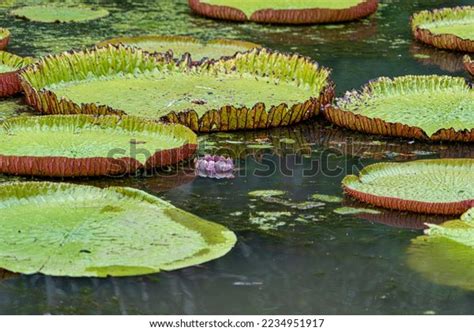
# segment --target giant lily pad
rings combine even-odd
[[[350,175],[344,178],[343,187],[346,193],[359,200],[378,206],[393,209],[423,213],[434,214],[459,215],[474,205],[474,159],[444,159],[442,160],[421,160],[402,163],[378,163],[364,168],[358,176]]]
[[[337,100],[336,105],[326,107],[325,114],[330,121],[340,126],[367,133],[391,136],[398,136],[425,140],[474,141],[474,93],[471,84],[467,83],[462,77],[434,76],[404,76],[391,79],[384,77],[369,83],[359,92],[348,92],[345,97]]]
[[[187,158],[194,153],[198,139],[192,131],[181,125],[150,122],[136,118],[110,116],[96,117],[85,115],[73,116],[47,116],[10,118],[0,124],[0,173],[16,175],[55,176],[65,177],[84,176],[121,175],[135,172],[144,168],[152,168],[173,164]]]
[[[471,56],[466,55],[464,58],[464,64],[466,71],[468,71],[473,77],[474,75],[474,61],[469,57]]]
[[[9,42],[10,37],[10,33],[8,29],[0,28],[0,50],[2,50],[6,48]]]
[[[10,96],[20,92],[21,88],[20,80],[18,75],[19,71],[27,65],[32,63],[32,59],[28,58],[23,58],[0,50],[0,97]]]
[[[326,0],[300,0],[296,1],[280,0],[257,0],[253,1],[231,0],[188,0],[189,4],[192,10],[204,16],[220,19],[239,21],[251,21],[267,23],[301,24],[316,23],[323,23],[355,20],[369,15],[373,13],[377,10],[378,0],[340,0],[336,1]]]
[[[223,56],[231,56],[238,52],[242,52],[254,48],[260,48],[261,46],[257,44],[245,41],[226,39],[216,39],[205,42],[192,37],[182,36],[145,35],[144,35],[140,36],[112,38],[101,42],[96,46],[102,47],[110,44],[117,45],[121,44],[132,47],[137,47],[149,52],[165,52],[172,51],[174,58],[180,58],[186,53],[190,53],[193,60],[201,60],[204,58],[217,59]]]
[[[408,265],[413,269],[419,272],[424,276],[435,283],[463,288],[469,290],[474,290],[474,284],[473,280],[474,276],[474,219],[472,216],[474,213],[474,209],[472,209],[462,216],[460,220],[450,221],[439,225],[431,225],[424,236],[421,236],[413,240],[408,250]]]
[[[474,52],[474,6],[467,6],[463,7],[446,8],[431,10],[427,10],[416,13],[412,18],[412,29],[415,39],[442,49],[448,49],[469,52]]]
[[[81,185],[39,182],[0,184],[0,268],[24,274],[40,273],[49,275],[83,277],[130,276],[168,271],[203,263],[220,257],[227,253],[235,243],[236,239],[235,235],[223,226],[203,220],[145,192],[129,188],[111,187],[104,189]]]
[[[100,8],[96,8],[80,5],[70,6],[72,5],[52,4],[48,4],[44,5],[38,5],[21,7],[10,11],[11,15],[28,20],[37,22],[48,23],[56,23],[83,22],[98,19],[109,15],[109,13],[106,9]]]
[[[263,49],[257,49],[215,61],[206,61],[196,64],[185,58],[180,63],[161,53],[150,54],[139,49],[110,45],[106,47],[79,52],[72,52],[46,58],[22,73],[23,85],[28,103],[41,112],[51,114],[79,113],[102,114],[126,114],[184,124],[194,130],[202,132],[265,128],[294,124],[318,114],[320,106],[331,101],[333,96],[333,86],[329,78],[329,71],[308,59],[297,55],[287,55]]]

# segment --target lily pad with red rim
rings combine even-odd
[[[336,1],[326,0],[300,0],[296,1],[278,0],[258,0],[252,1],[230,0],[189,0],[188,2],[191,9],[201,15],[213,18],[236,21],[252,21],[264,23],[297,24],[324,23],[347,21],[356,20],[367,16],[375,12],[378,6],[378,0],[340,0]]]
[[[256,49],[230,57],[226,57],[216,61],[210,60],[193,64],[188,56],[179,62],[162,53],[151,54],[135,48],[110,45],[106,47],[77,52],[71,52],[45,58],[22,73],[22,84],[29,104],[42,113],[53,114],[125,114],[151,119],[183,124],[195,131],[207,132],[266,128],[291,125],[318,115],[321,106],[331,102],[334,94],[334,87],[329,77],[330,71],[307,58],[297,55],[284,54],[264,49]]]
[[[328,120],[340,126],[354,130],[372,134],[440,141],[458,141],[469,142],[474,141],[474,91],[471,84],[461,77],[440,76],[432,75],[430,76],[403,76],[392,79],[383,77],[369,83],[363,87],[361,91],[347,92],[345,96],[336,100],[335,105],[327,106],[324,113]]]
[[[360,175],[350,175],[345,177],[342,183],[345,193],[361,201],[384,208],[432,214],[459,215],[474,206],[474,159],[443,159],[441,160],[422,160],[399,163],[379,163],[368,166],[361,170]]]
[[[474,6],[465,6],[463,7],[445,8],[430,10],[425,10],[414,14],[411,19],[412,31],[415,38],[420,41],[438,48],[469,52],[474,52]]]
[[[23,175],[63,177],[101,176],[110,175],[118,176],[137,172],[143,169],[150,169],[175,164],[190,157],[195,151],[197,144],[197,137],[192,131],[182,125],[157,123],[131,117],[75,115],[73,116],[43,116],[11,118],[0,123],[0,173],[14,175]]]
[[[2,51],[0,51],[0,97],[11,96],[20,92],[21,92],[21,85],[19,76],[19,72],[25,67],[33,62],[33,59],[20,57],[16,55]]]

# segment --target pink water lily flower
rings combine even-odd
[[[232,159],[221,156],[215,155],[206,155],[203,157],[199,158],[195,161],[196,175],[203,177],[219,179],[226,178],[234,178],[234,164]]]

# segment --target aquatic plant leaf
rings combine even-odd
[[[109,13],[106,9],[79,5],[72,6],[57,4],[48,4],[44,5],[26,6],[15,9],[10,12],[11,15],[31,21],[47,23],[55,23],[82,22],[99,19],[109,15]]]
[[[420,236],[413,240],[408,250],[408,265],[415,270],[421,273],[427,278],[436,283],[445,285],[454,286],[469,290],[474,290],[474,284],[472,280],[474,276],[474,270],[473,266],[474,256],[474,208],[470,208],[460,219],[446,222],[440,225],[430,225],[429,229],[425,231],[426,235]]]
[[[21,91],[21,85],[19,75],[19,71],[26,66],[32,63],[34,59],[28,58],[23,58],[7,52],[0,51],[0,97],[11,96]]]
[[[321,23],[336,22],[354,20],[367,16],[373,13],[377,10],[378,0],[345,0],[339,1],[317,0],[300,0],[296,1],[278,0],[260,0],[250,1],[228,0],[189,0],[189,4],[192,10],[204,16],[220,19],[239,21],[252,21],[268,23],[302,24],[315,23]]]
[[[0,28],[0,50],[4,50],[8,45],[10,38],[10,34],[9,30],[4,28]]]
[[[329,78],[329,71],[306,58],[296,55],[287,55],[263,49],[256,49],[217,61],[207,61],[200,63],[192,63],[189,58],[177,63],[166,53],[149,54],[139,49],[110,45],[106,47],[79,52],[72,52],[46,58],[34,66],[27,68],[21,75],[27,100],[35,109],[47,114],[82,113],[102,114],[119,113],[183,124],[195,131],[206,132],[264,128],[290,125],[318,115],[320,106],[330,102],[334,94],[333,85]]]
[[[360,172],[359,176],[351,175],[345,177],[342,184],[345,192],[349,195],[357,199],[373,205],[391,209],[431,214],[460,215],[474,205],[474,159],[443,159],[441,160],[422,160],[400,163],[379,163],[366,167]]]
[[[151,122],[131,117],[75,115],[73,116],[45,116],[12,118],[0,123],[0,173],[16,175],[52,176],[66,177],[115,175],[123,175],[145,169],[171,165],[188,158],[194,153],[197,145],[197,137],[192,131],[182,125],[173,125]]]
[[[446,8],[422,11],[414,14],[411,19],[412,31],[415,38],[420,41],[439,48],[469,52],[474,52],[474,6],[466,6],[462,7]]]
[[[474,258],[474,249],[451,240],[440,237],[421,236],[413,240],[407,251],[407,263],[412,269],[420,273],[429,280],[435,283],[443,285],[453,286],[473,291],[474,287],[472,280],[474,276],[474,268],[472,267]]]
[[[209,222],[175,207],[160,199],[138,190],[119,187],[100,188],[69,184],[38,182],[0,184],[0,267],[15,272],[26,274],[40,273],[48,275],[81,277],[86,276],[96,277],[141,275],[178,269],[206,262],[224,255],[232,248],[236,241],[235,235],[223,226]]]
[[[216,39],[207,41],[203,41],[193,37],[185,36],[148,35],[147,35],[140,35],[142,36],[120,37],[104,40],[96,45],[102,47],[108,45],[117,45],[121,44],[127,46],[140,48],[148,52],[166,52],[171,51],[174,58],[180,59],[185,53],[189,53],[194,61],[198,61],[204,58],[213,59],[217,59],[223,56],[232,56],[239,52],[243,52],[253,48],[262,48],[257,44],[245,41],[228,39]]]
[[[471,86],[462,77],[434,76],[404,76],[391,79],[383,77],[369,83],[359,92],[348,92],[344,98],[340,98],[336,101],[336,105],[326,107],[324,114],[332,122],[340,126],[367,133],[391,136],[397,136],[425,140],[474,141],[474,92]]]

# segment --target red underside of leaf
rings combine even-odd
[[[16,72],[12,72],[0,73],[0,97],[5,97],[14,95],[22,91],[20,80],[18,73],[18,71],[14,71]]]
[[[331,122],[340,126],[356,131],[378,135],[402,137],[409,138],[413,138],[421,140],[443,141],[474,142],[474,129],[462,131],[456,131],[453,129],[441,129],[430,137],[428,137],[424,131],[417,127],[413,127],[399,123],[390,123],[378,118],[371,118],[353,113],[348,111],[344,111],[334,106],[327,106],[324,112],[325,117]]]
[[[456,202],[446,203],[426,202],[410,200],[406,200],[398,198],[379,196],[355,190],[347,186],[343,186],[344,192],[349,195],[359,200],[376,206],[394,210],[409,211],[419,213],[445,215],[461,215],[469,209],[474,207],[474,199]]]
[[[18,175],[54,177],[73,177],[96,176],[118,176],[136,173],[140,170],[166,166],[175,164],[192,156],[198,147],[194,144],[188,144],[181,147],[157,152],[144,165],[135,159],[127,157],[118,159],[102,157],[80,158],[56,157],[7,156],[0,155],[0,173],[12,175]]]
[[[7,48],[9,41],[10,37],[8,37],[10,36],[6,37],[2,39],[0,39],[0,50],[3,50]]]
[[[416,27],[413,32],[415,39],[438,48],[444,49],[455,50],[465,52],[474,52],[474,40],[464,39],[461,38],[452,34],[434,34],[427,29]]]

